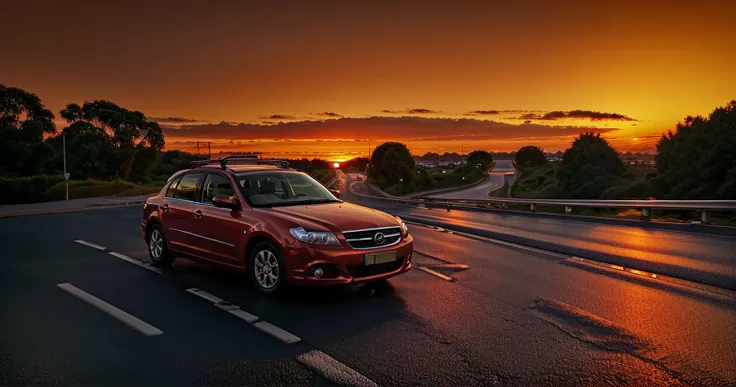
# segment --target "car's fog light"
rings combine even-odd
[[[317,268],[314,272],[314,276],[317,278],[321,278],[323,275],[323,270],[321,268]]]

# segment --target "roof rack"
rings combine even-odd
[[[290,165],[288,161],[276,159],[262,159],[257,155],[236,155],[232,156],[228,156],[220,159],[196,161],[192,162],[192,167],[199,167],[212,164],[219,163],[221,169],[227,169],[228,162],[237,162],[235,164],[244,164],[267,165],[273,165],[285,169],[289,169]]]

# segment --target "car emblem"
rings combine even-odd
[[[383,244],[385,241],[385,236],[383,233],[379,232],[375,234],[373,239],[376,244],[379,245]]]

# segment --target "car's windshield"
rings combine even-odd
[[[340,202],[329,190],[308,175],[298,172],[277,170],[273,171],[241,174],[237,176],[238,183],[247,202],[254,207],[267,207],[306,204],[315,204],[335,202]]]

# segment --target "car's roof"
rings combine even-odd
[[[167,179],[170,181],[184,173],[189,172],[225,171],[237,174],[255,172],[263,172],[267,171],[271,172],[275,171],[292,172],[302,172],[297,170],[288,168],[283,168],[275,165],[265,164],[254,164],[228,165],[224,171],[219,164],[207,164],[209,165],[204,165],[193,168],[182,170],[176,172]]]

